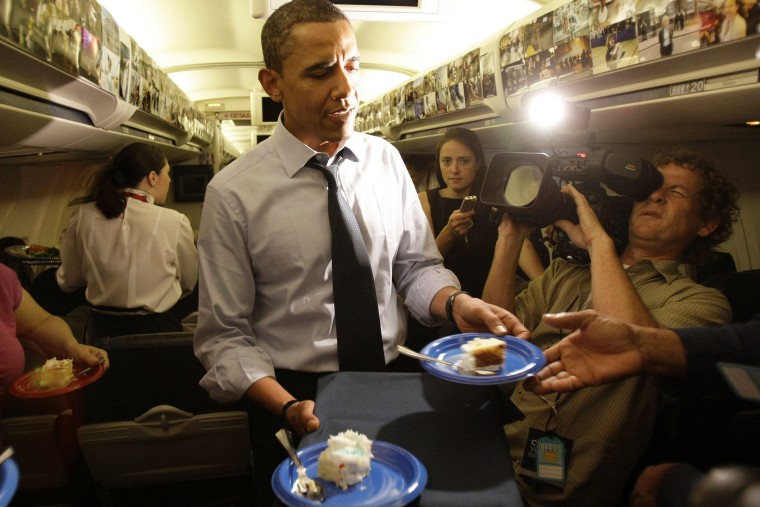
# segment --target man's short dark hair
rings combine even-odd
[[[702,187],[698,195],[700,206],[700,215],[703,220],[718,218],[719,222],[715,230],[710,234],[704,237],[697,237],[686,251],[685,260],[692,262],[700,262],[714,246],[722,243],[731,237],[733,230],[733,224],[737,219],[739,208],[737,203],[738,197],[738,192],[736,188],[717,168],[712,161],[696,152],[682,147],[677,147],[669,151],[658,154],[653,160],[653,164],[659,168],[672,164],[692,170],[699,174],[702,180]]]
[[[261,35],[261,43],[265,66],[277,72],[282,72],[282,63],[291,51],[290,38],[293,27],[298,24],[303,23],[321,22],[328,23],[343,21],[349,21],[343,11],[328,0],[292,0],[278,8],[265,22]]]

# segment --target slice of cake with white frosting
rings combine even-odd
[[[364,435],[352,430],[347,430],[336,435],[331,435],[327,442],[327,447],[320,455],[318,459],[318,467],[317,471],[319,478],[330,481],[345,490],[349,487],[360,482],[369,474],[373,455],[371,451],[372,441]]]

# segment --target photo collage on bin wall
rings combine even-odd
[[[760,29],[760,3],[749,0],[570,0],[551,12],[541,15],[529,23],[506,31],[499,40],[498,54],[482,54],[480,49],[474,50],[423,76],[419,76],[390,92],[380,101],[362,105],[357,116],[357,130],[369,130],[451,112],[481,104],[484,99],[497,94],[494,70],[500,70],[505,96],[526,92],[533,86],[564,82],[606,72],[758,33]]]
[[[214,122],[205,116],[174,83],[116,22],[112,15],[95,0],[4,0],[0,20],[0,37],[40,59],[48,62],[70,74],[87,79],[106,91],[113,94],[147,112],[208,142],[213,138]]]

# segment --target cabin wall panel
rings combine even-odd
[[[28,243],[34,243],[49,246],[59,246],[61,237],[70,217],[76,208],[75,202],[90,193],[96,174],[102,169],[102,165],[95,164],[86,166],[76,165],[50,166],[4,167],[0,172],[0,186],[3,190],[0,199],[0,236],[16,236],[22,238]]]

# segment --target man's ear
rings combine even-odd
[[[276,102],[282,102],[282,95],[279,87],[280,79],[279,73],[271,69],[265,68],[259,69],[258,78],[260,83],[270,98]]]
[[[717,228],[720,223],[720,217],[711,217],[704,221],[701,227],[698,229],[697,234],[700,237],[705,237],[709,235]]]

